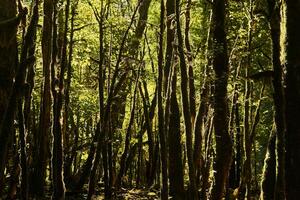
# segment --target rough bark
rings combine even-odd
[[[285,66],[286,74],[285,100],[286,112],[285,110],[286,118],[286,140],[285,144],[286,148],[286,161],[285,165],[286,169],[286,199],[297,199],[300,195],[300,173],[299,169],[300,165],[300,125],[299,127],[300,119],[299,115],[300,111],[300,64],[300,58],[299,54],[300,48],[300,43],[298,23],[300,19],[300,5],[298,1],[295,0],[291,1],[282,1],[281,22],[281,55],[281,64]]]
[[[280,14],[279,1],[273,0],[269,0],[268,4],[270,31],[272,43],[272,61],[274,74],[273,79],[273,87],[274,91],[273,95],[275,111],[275,120],[276,132],[277,136],[276,139],[277,169],[276,188],[275,199],[282,200],[280,199],[285,199],[285,136],[286,132],[285,105],[285,101],[283,85],[283,69],[280,62]]]
[[[172,27],[172,22],[174,17],[173,17],[175,13],[175,1],[173,0],[167,0],[166,3],[166,45],[165,58],[164,77],[163,82],[164,92],[166,95],[168,85],[168,81],[170,76],[171,67],[173,51],[174,35],[175,31]]]
[[[70,139],[72,131],[70,130],[69,125],[69,113],[70,107],[69,109],[70,99],[70,95],[71,81],[73,72],[72,63],[73,56],[74,38],[74,22],[76,13],[77,5],[78,1],[72,5],[71,10],[70,40],[69,45],[69,51],[67,67],[67,76],[65,90],[65,99],[64,97],[65,102],[64,106],[63,127],[63,131],[64,151],[65,158],[67,161],[64,165],[64,177],[66,181],[71,175],[71,167],[73,159],[73,154],[72,152],[70,156],[66,153],[69,152],[70,148]],[[74,138],[78,138],[75,134]]]
[[[161,163],[162,177],[161,198],[163,200],[167,200],[168,198],[168,181],[167,160],[167,154],[166,139],[164,123],[164,118],[163,101],[162,97],[163,97],[163,47],[163,39],[165,24],[164,26],[165,9],[164,4],[164,0],[160,0],[160,21],[159,42],[158,64],[158,73],[157,88],[158,96],[157,94],[158,116],[158,131],[160,146],[160,157]]]
[[[176,0],[176,23],[177,27],[178,43],[178,49],[180,62],[181,80],[181,92],[182,106],[184,118],[185,127],[186,139],[187,155],[188,159],[190,188],[190,195],[192,199],[198,199],[198,193],[196,183],[195,169],[194,165],[193,156],[193,146],[192,142],[193,138],[192,133],[193,128],[192,127],[191,117],[190,106],[188,91],[188,80],[187,67],[184,53],[183,46],[184,46],[182,33],[180,23],[180,1]]]
[[[9,119],[8,123],[3,126],[5,118],[6,109],[9,102],[9,97],[11,93],[13,83],[13,79],[15,75],[15,70],[17,63],[17,46],[16,35],[17,27],[18,23],[14,22],[15,23],[10,23],[5,26],[0,26],[0,83],[1,81],[0,88],[0,146],[0,194],[3,187],[4,173],[5,166],[8,149],[8,145],[12,137],[12,126],[8,126],[13,124],[13,118]],[[0,21],[10,20],[16,18],[16,1],[5,0],[0,2]]]
[[[216,156],[214,166],[214,184],[212,188],[211,197],[212,200],[219,200],[223,198],[227,177],[230,169],[232,156],[232,143],[231,138],[228,132],[228,117],[227,90],[228,72],[229,68],[228,63],[227,47],[225,27],[226,13],[225,15],[226,5],[225,0],[215,1],[213,7],[213,21],[212,25],[213,45],[213,67],[215,72],[214,91],[214,123],[216,146]]]
[[[261,191],[260,198],[261,200],[265,200],[274,199],[275,190],[276,178],[276,152],[275,154],[276,146],[276,133],[274,129],[270,134],[268,144],[267,151],[264,162],[262,182],[261,183]]]
[[[118,173],[117,181],[117,185],[119,188],[122,184],[122,179],[125,174],[125,170],[127,166],[126,167],[126,162],[128,158],[129,153],[130,143],[132,132],[135,116],[136,100],[136,95],[138,87],[139,75],[137,75],[135,86],[133,94],[132,106],[131,110],[129,123],[126,132],[125,145],[124,150],[121,157],[119,175]]]
[[[245,81],[244,108],[244,120],[243,118],[244,127],[243,131],[244,137],[244,143],[245,159],[243,165],[244,166],[243,171],[243,175],[241,178],[239,194],[239,198],[244,199],[245,197],[250,198],[251,191],[252,169],[252,164],[251,166],[252,160],[252,143],[250,138],[251,136],[250,129],[251,129],[250,125],[251,113],[251,84],[250,80],[246,79]],[[252,59],[252,52],[251,52],[253,36],[253,1],[249,1],[249,20],[248,25],[247,46],[247,50],[246,48],[247,53],[245,69],[245,77],[249,76],[252,65],[251,61]]]
[[[44,189],[46,174],[46,169],[49,156],[48,151],[49,136],[51,124],[50,118],[51,102],[51,77],[50,65],[51,61],[52,41],[52,22],[53,4],[53,0],[45,0],[44,3],[44,18],[43,22],[42,43],[42,48],[43,70],[43,91],[41,97],[41,107],[38,136],[38,142],[37,147],[38,151],[37,156],[35,160],[36,163],[34,169],[34,182],[36,186],[34,190],[35,195],[40,196],[44,196]]]
[[[52,84],[52,91],[54,100],[53,109],[53,139],[52,160],[52,168],[53,190],[52,199],[65,199],[65,189],[63,171],[63,133],[61,120],[64,96],[64,76],[67,65],[67,43],[68,25],[70,2],[70,0],[67,0],[65,7],[65,13],[64,24],[60,24],[63,26],[62,42],[60,52],[60,67],[59,79],[58,85]],[[58,86],[58,89],[54,88]]]
[[[175,69],[172,80],[172,87],[170,103],[170,116],[168,133],[169,165],[169,173],[170,191],[170,195],[174,197],[174,199],[184,199],[185,196],[184,191],[183,169],[182,156],[181,138],[180,125],[180,113],[179,106],[177,101],[176,88],[176,84],[177,74]]]

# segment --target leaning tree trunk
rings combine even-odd
[[[285,144],[286,148],[286,199],[298,199],[300,195],[300,157],[300,147],[299,149],[300,141],[300,92],[300,58],[299,54],[300,50],[300,36],[299,38],[300,31],[299,27],[300,15],[300,6],[299,1],[294,0],[288,1],[282,1],[281,32],[281,63],[286,69],[286,79],[285,96],[286,104],[285,102],[286,110],[286,140]]]
[[[225,9],[226,5],[225,0],[220,0],[213,3],[213,21],[212,25],[213,45],[213,67],[215,72],[214,105],[214,123],[216,146],[216,156],[214,166],[214,172],[215,170],[214,178],[215,182],[212,188],[211,197],[210,199],[215,200],[219,200],[223,198],[224,192],[225,187],[227,178],[230,168],[232,156],[232,143],[231,138],[228,132],[228,113],[227,94],[228,68],[228,64],[227,47],[225,27],[225,17],[226,19]]]

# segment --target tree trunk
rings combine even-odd
[[[1,81],[0,88],[0,195],[3,188],[4,174],[5,166],[8,150],[8,145],[12,139],[12,130],[13,118],[10,118],[7,125],[6,123],[4,127],[5,113],[7,112],[7,108],[13,84],[13,79],[15,75],[15,70],[17,63],[17,44],[16,35],[18,23],[12,21],[11,23],[0,26],[0,83]],[[16,15],[16,1],[4,0],[0,2],[0,21],[3,21],[17,18]]]
[[[267,152],[265,158],[263,170],[263,175],[261,185],[261,190],[260,199],[263,200],[267,200],[274,199],[275,190],[276,178],[276,155],[275,151],[276,137],[276,133],[274,129],[270,134],[268,143]]]
[[[53,0],[44,0],[44,18],[43,22],[42,43],[43,70],[43,90],[41,100],[40,122],[39,126],[38,139],[38,145],[37,147],[38,151],[37,158],[35,158],[36,163],[35,168],[34,174],[35,194],[38,196],[44,196],[44,189],[46,174],[46,169],[49,156],[48,151],[49,136],[50,132],[51,122],[50,116],[51,106],[52,101],[51,98],[51,70],[50,70],[52,42],[52,28]]]
[[[177,76],[176,69],[173,70],[172,87],[170,103],[170,114],[168,139],[169,151],[169,171],[170,191],[170,195],[174,197],[174,199],[184,199],[185,196],[184,191],[183,169],[182,154],[181,140],[180,123],[180,113],[179,106],[177,101],[176,92],[176,82]]]
[[[118,187],[122,186],[122,179],[125,174],[125,170],[127,166],[126,167],[126,162],[128,158],[129,152],[130,143],[132,132],[132,127],[134,124],[135,115],[136,99],[136,94],[138,85],[139,77],[139,73],[136,78],[135,88],[134,89],[132,102],[132,106],[131,110],[129,123],[126,132],[125,145],[124,150],[121,157],[120,165],[120,169],[117,180],[117,185]]]
[[[225,22],[226,16],[225,12],[226,4],[224,0],[220,0],[213,3],[213,21],[212,25],[213,45],[213,67],[215,72],[214,93],[214,123],[216,146],[216,156],[214,166],[214,178],[215,182],[212,188],[211,197],[212,200],[219,200],[223,198],[227,177],[230,169],[232,156],[232,143],[231,138],[228,132],[228,113],[227,94],[228,68],[227,43],[226,41]]]
[[[168,198],[168,181],[167,160],[167,154],[166,139],[164,123],[163,98],[162,100],[163,94],[163,82],[162,84],[163,78],[163,46],[164,24],[164,19],[165,15],[164,0],[160,0],[160,22],[159,43],[158,64],[158,73],[157,88],[158,96],[157,94],[158,116],[158,130],[160,146],[160,158],[161,162],[162,178],[161,199],[163,200],[167,200]]]
[[[177,27],[178,43],[178,48],[180,61],[181,81],[181,93],[183,112],[185,125],[186,141],[187,152],[189,171],[190,190],[190,194],[192,199],[198,199],[198,193],[196,183],[195,169],[194,165],[193,156],[193,152],[192,139],[193,141],[192,130],[193,130],[191,120],[190,105],[188,91],[188,80],[187,67],[185,59],[183,46],[184,46],[183,42],[183,38],[181,30],[180,21],[180,1],[176,0],[176,23]]]
[[[285,101],[283,89],[283,70],[280,61],[280,13],[279,2],[276,0],[269,0],[268,3],[268,8],[270,16],[269,22],[270,26],[270,31],[272,42],[272,61],[274,74],[273,81],[274,94],[273,95],[275,111],[275,117],[276,135],[277,133],[276,139],[277,171],[275,199],[280,200],[286,199],[285,198],[285,145],[286,126],[285,111]]]
[[[61,49],[57,49],[61,52],[60,55],[60,67],[59,80],[58,85],[52,84],[52,89],[54,101],[53,108],[53,149],[52,154],[53,186],[53,190],[52,199],[65,199],[65,190],[63,174],[63,136],[61,120],[61,115],[63,104],[64,95],[63,97],[64,89],[64,78],[65,70],[67,66],[67,44],[68,24],[69,14],[70,0],[67,0],[65,7],[65,19],[63,27]],[[56,56],[53,51],[53,58],[52,63]],[[58,86],[58,89],[54,88]],[[54,17],[55,20],[55,14]]]
[[[300,125],[299,127],[300,119],[299,115],[300,111],[300,64],[300,58],[299,54],[300,50],[300,39],[298,36],[300,32],[298,27],[298,23],[300,19],[300,6],[298,1],[293,0],[293,1],[282,1],[281,32],[280,30],[281,36],[281,64],[286,68],[286,79],[285,96],[286,112],[285,110],[286,118],[286,144],[285,142],[286,150],[286,161],[285,165],[286,169],[286,199],[297,199],[300,195],[300,170],[299,172],[300,164]]]

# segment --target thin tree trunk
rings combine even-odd
[[[205,131],[205,144],[204,163],[201,168],[202,179],[201,181],[202,185],[201,192],[201,198],[205,200],[207,199],[210,182],[209,184],[210,169],[211,169],[212,153],[213,149],[212,148],[212,141],[213,123],[213,117],[210,117],[207,121],[207,127]]]
[[[139,74],[140,72],[138,72],[136,79],[134,91],[133,93],[132,106],[131,110],[129,123],[126,132],[125,145],[124,150],[121,157],[119,175],[118,173],[117,181],[117,185],[118,187],[122,186],[122,179],[125,174],[125,169],[130,166],[126,166],[126,162],[128,159],[130,143],[132,132],[132,127],[134,124],[135,115],[136,101],[136,95],[138,87],[139,78]],[[140,69],[138,70],[140,71]]]
[[[261,189],[260,198],[261,200],[265,200],[274,199],[276,180],[276,155],[275,151],[276,149],[276,134],[275,130],[272,130],[270,134],[268,144],[267,151],[264,162],[262,182],[261,183]]]
[[[78,2],[77,2],[72,5],[71,12],[71,23],[70,32],[69,51],[67,67],[67,77],[65,89],[65,102],[64,107],[63,126],[63,130],[64,150],[64,154],[66,158],[69,162],[65,163],[64,166],[64,177],[66,181],[71,175],[71,166],[74,159],[73,155],[74,155],[72,151],[71,150],[71,155],[67,155],[67,152],[69,152],[70,148],[69,149],[70,143],[70,139],[72,131],[69,128],[69,114],[70,95],[71,81],[73,72],[72,63],[73,54],[74,38],[74,23],[76,12]],[[77,145],[78,139],[78,132],[76,137],[76,135],[74,136],[75,140],[73,145]]]
[[[157,94],[158,114],[158,131],[160,146],[160,157],[161,163],[162,177],[161,198],[163,200],[167,200],[168,198],[168,181],[167,160],[167,154],[166,139],[164,123],[164,119],[163,102],[162,98],[163,94],[163,82],[162,84],[163,78],[163,48],[164,26],[164,19],[165,15],[164,0],[160,0],[160,21],[159,42],[158,64],[158,73],[157,88],[158,96]]]
[[[192,199],[198,199],[198,193],[196,183],[196,179],[194,163],[193,158],[193,149],[192,142],[193,138],[192,133],[193,128],[192,127],[191,118],[190,105],[188,91],[188,80],[187,67],[184,54],[183,45],[183,38],[181,30],[180,21],[180,1],[176,0],[176,22],[177,26],[178,44],[178,48],[180,61],[181,81],[181,94],[182,104],[184,119],[185,126],[186,140],[187,153],[189,170],[190,191],[191,193],[190,194]]]
[[[105,129],[106,125],[104,119],[104,86],[105,82],[103,74],[104,74],[103,65],[104,58],[103,39],[104,30],[103,28],[104,24],[103,1],[101,0],[100,5],[100,13],[99,13],[92,7],[99,26],[99,63],[98,74],[99,106],[99,110],[100,116],[98,133],[97,131],[96,134],[99,135],[97,141],[97,146],[95,159],[93,164],[91,173],[90,175],[89,184],[88,199],[91,199],[95,191],[96,173],[100,158],[101,154],[100,153],[101,149],[102,149],[103,164],[104,174],[105,192],[106,196],[110,196],[108,179],[107,162],[107,144],[103,144],[103,140],[107,139],[106,138],[105,131],[109,129]],[[103,147],[101,148],[100,149],[100,142]]]

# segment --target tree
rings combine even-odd
[[[285,166],[286,178],[286,199],[296,199],[300,194],[299,188],[300,186],[299,172],[300,160],[299,161],[300,152],[298,146],[300,139],[299,113],[300,111],[300,92],[299,88],[300,84],[299,60],[300,40],[297,36],[299,34],[299,30],[296,25],[298,20],[300,19],[299,13],[300,9],[299,5],[297,1],[282,1],[281,20],[281,29],[280,33],[281,43],[281,65],[286,69],[285,86],[285,103],[286,109],[285,113],[286,117],[286,140],[285,144],[286,148],[286,162]]]
[[[213,18],[212,25],[213,49],[213,67],[215,72],[214,89],[214,123],[216,146],[216,156],[214,166],[214,184],[212,188],[211,197],[212,200],[218,200],[223,198],[226,181],[229,171],[231,163],[232,147],[232,143],[231,138],[228,132],[228,116],[227,93],[228,69],[227,42],[226,40],[225,23],[226,16],[225,11],[226,5],[225,1],[221,0],[217,1],[213,4],[212,17]]]
[[[0,55],[0,67],[1,81],[0,92],[1,94],[0,101],[0,151],[0,194],[3,187],[5,165],[7,158],[8,149],[11,142],[13,131],[12,127],[13,121],[13,116],[6,120],[8,110],[7,110],[14,79],[15,75],[17,55],[17,42],[16,37],[17,27],[22,17],[23,17],[21,12],[17,17],[16,5],[16,1],[1,1],[0,6],[1,13],[0,18]]]

